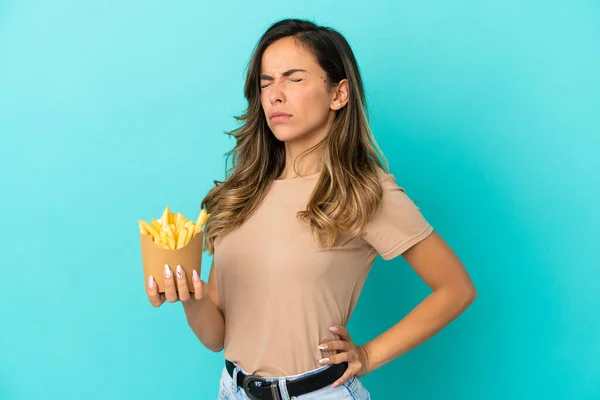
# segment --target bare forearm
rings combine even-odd
[[[224,344],[224,337],[225,329],[224,318],[220,311],[210,298],[207,296],[200,300],[194,300],[183,303],[183,306],[189,326],[205,347],[215,352],[222,351]]]
[[[389,362],[419,345],[436,334],[466,309],[475,299],[475,289],[455,290],[441,288],[433,292],[427,297],[404,318],[384,333],[363,346],[366,350],[370,372]]]

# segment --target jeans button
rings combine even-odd
[[[297,397],[296,396],[292,396],[290,400],[297,400]]]

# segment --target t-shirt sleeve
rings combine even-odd
[[[431,234],[433,229],[413,201],[409,198],[404,189],[398,186],[393,175],[386,173],[381,183],[383,191],[380,208],[372,219],[366,225],[362,235],[363,239],[386,260],[392,259],[399,255]]]

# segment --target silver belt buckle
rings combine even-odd
[[[251,394],[249,385],[253,382],[261,381],[259,382],[265,382],[263,378],[255,375],[246,375],[243,380],[243,389],[246,395],[252,400],[261,400]],[[278,382],[274,380],[270,385],[272,395],[274,400],[282,400],[279,393]]]

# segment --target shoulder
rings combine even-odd
[[[390,179],[395,181],[395,176],[390,172],[389,172],[378,166],[375,169],[377,177],[380,183]]]
[[[392,174],[387,172],[382,168],[378,166],[376,168],[375,166],[376,175],[380,183],[385,180],[390,178],[391,176],[393,179],[393,175]]]
[[[377,175],[382,188],[380,207],[365,226],[362,237],[365,241],[387,260],[395,257],[431,233],[433,229],[414,202],[407,194],[405,190],[397,184],[395,176],[380,169]]]
[[[397,182],[396,178],[391,172],[387,172],[380,167],[376,167],[376,172],[378,181],[382,188],[382,191],[385,192],[391,190],[398,190],[402,192],[405,192],[404,188],[400,187]]]

